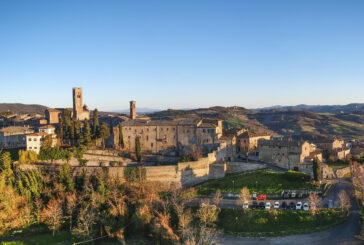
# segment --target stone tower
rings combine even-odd
[[[130,118],[132,119],[136,119],[136,102],[134,101],[130,101]]]
[[[74,118],[78,119],[77,118],[77,114],[78,116],[82,111],[83,113],[83,105],[82,92],[82,88],[78,88],[74,87],[73,90],[73,112]]]
[[[90,117],[90,113],[86,105],[83,105],[83,93],[82,88],[78,88],[74,87],[73,90],[73,115],[74,119],[83,120],[87,119],[87,121]]]

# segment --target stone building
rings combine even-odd
[[[347,148],[342,139],[332,138],[334,139],[323,139],[315,142],[318,148],[322,150],[324,155],[326,158],[330,156],[332,156],[337,159],[345,159],[350,153],[350,148]]]
[[[52,125],[44,125],[46,126],[42,126],[38,128],[39,132],[43,132],[49,134],[55,134],[55,127]]]
[[[201,148],[207,151],[217,146],[222,135],[222,121],[213,119],[196,119],[175,121],[173,120],[140,120],[136,119],[122,122],[122,131],[125,150],[133,152],[135,151],[135,141],[136,137],[139,137],[141,145],[141,150],[146,153],[161,153],[169,151],[181,150],[185,147],[195,144]],[[113,131],[115,136],[118,129],[118,127],[114,127]]]
[[[47,108],[45,111],[45,116],[47,120],[47,123],[50,124],[58,124],[60,121],[61,111],[60,111],[56,109],[51,108]]]
[[[0,148],[19,148],[26,147],[26,135],[29,134],[34,133],[34,130],[28,127],[10,126],[11,127],[7,127],[0,129]]]
[[[256,149],[258,146],[258,142],[261,140],[270,140],[272,136],[264,134],[260,134],[249,131],[246,131],[241,134],[237,136],[237,151],[240,152],[244,153],[247,150],[251,151],[252,150]]]
[[[33,151],[39,154],[44,138],[49,135],[52,137],[52,147],[56,146],[57,140],[56,134],[49,134],[45,132],[37,132],[39,133],[35,133],[26,135],[26,149],[29,151]]]
[[[270,163],[282,168],[299,171],[312,171],[312,162],[316,157],[322,161],[322,154],[314,149],[310,143],[306,141],[302,141],[282,140],[276,139],[274,140],[264,140],[258,142],[259,160]]]
[[[73,90],[73,115],[76,120],[81,120],[81,121],[86,119],[89,120],[90,118],[90,112],[85,104],[84,106],[83,103],[83,93],[82,88],[78,88],[74,87]]]

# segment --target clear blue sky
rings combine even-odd
[[[138,107],[161,108],[191,108],[218,105],[227,106],[236,105],[251,108],[275,105],[316,104],[344,104],[354,102],[364,103],[364,1],[336,0],[238,1],[187,0],[179,1],[136,1],[110,0],[90,1],[74,0],[70,1],[2,0],[0,4],[0,77],[1,91],[0,102],[13,102],[41,104],[53,107],[68,107],[72,106],[71,89],[75,86],[82,86],[84,90],[84,101],[89,107],[104,110],[115,110],[128,108],[128,100],[135,99]]]

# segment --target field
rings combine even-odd
[[[229,175],[221,179],[215,180],[209,180],[203,183],[196,186],[195,187],[198,195],[205,196],[215,192],[219,190],[224,193],[239,193],[243,187],[247,187],[251,193],[263,194],[279,194],[285,189],[318,189],[321,187],[314,186],[311,182],[299,181],[290,181],[285,178],[283,173],[272,172],[272,171],[261,170],[249,173],[245,173],[239,174]]]
[[[307,211],[283,211],[279,210],[276,216],[274,216],[266,210],[250,210],[245,212],[241,209],[222,209],[220,213],[217,225],[226,234],[241,236],[274,236],[298,234],[309,233],[325,230],[330,228],[345,221],[347,217],[341,217],[340,211],[332,209],[321,211],[317,216],[311,216]]]

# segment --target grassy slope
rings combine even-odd
[[[224,233],[242,236],[269,236],[288,235],[314,232],[322,230],[328,229],[346,220],[346,217],[341,217],[339,211],[334,209],[321,211],[317,216],[311,216],[307,211],[283,211],[279,210],[276,217],[272,216],[268,211],[262,210],[250,210],[245,212],[241,209],[222,209],[219,215],[219,219],[217,223],[218,227],[224,231]]]
[[[229,175],[221,179],[213,180],[209,180],[203,183],[196,186],[195,187],[198,195],[209,195],[219,189],[224,193],[239,193],[242,187],[246,187],[253,193],[275,194],[279,194],[285,189],[315,189],[320,188],[313,185],[309,182],[296,182],[290,181],[284,178],[283,173],[279,173],[268,171],[262,170],[264,171],[254,171],[256,172]],[[233,180],[234,182],[234,189],[233,186]]]

